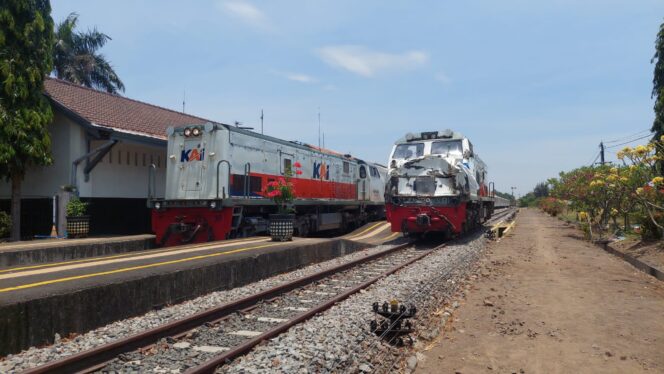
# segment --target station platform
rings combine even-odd
[[[137,251],[149,249],[154,247],[155,236],[149,234],[140,235],[101,237],[74,239],[46,239],[18,242],[0,243],[0,268],[7,267],[68,260]]]
[[[266,237],[256,237],[166,248],[23,266],[0,267],[0,356],[19,351],[28,347],[51,342],[55,333],[65,336],[70,333],[81,333],[117,320],[132,317],[166,305],[181,302],[213,291],[233,288],[314,263],[324,261],[372,246],[397,239],[384,221],[371,223],[347,235],[337,238],[296,238],[291,242],[274,242]]]

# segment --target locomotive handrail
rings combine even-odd
[[[245,175],[244,192],[244,196],[245,198],[249,196],[251,190],[250,187],[250,181],[251,163],[247,162],[244,169]]]
[[[219,174],[220,166],[222,163],[226,163],[228,167],[228,182],[229,192],[230,194],[231,178],[231,166],[229,161],[225,160],[221,160],[217,163],[216,172],[216,198],[219,199]],[[222,198],[226,199],[226,193],[225,188],[224,186],[223,191]]]
[[[149,171],[148,174],[148,201],[154,199],[156,194],[156,165],[153,163],[148,166]]]

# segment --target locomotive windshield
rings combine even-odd
[[[393,158],[400,159],[409,159],[423,156],[424,150],[424,143],[408,143],[406,144],[398,144],[394,152]]]
[[[461,140],[455,140],[453,141],[436,141],[432,143],[431,150],[431,154],[444,154],[455,153],[462,154],[462,144]]]

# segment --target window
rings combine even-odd
[[[284,158],[283,161],[283,174],[292,174],[291,161],[291,159]]]
[[[424,143],[409,143],[405,144],[399,144],[395,149],[393,156],[393,158],[400,159],[409,159],[417,157],[421,157],[423,155],[424,147]]]
[[[462,154],[462,145],[460,140],[455,140],[453,141],[436,141],[432,143],[431,154],[441,154],[446,155],[451,153],[455,153]]]
[[[362,165],[361,167],[360,165],[359,174],[360,178],[362,179],[366,178],[367,174],[366,173],[366,169],[364,165]]]
[[[127,165],[131,165],[130,158],[130,153],[128,150],[126,153],[126,163]]]
[[[146,154],[144,153],[141,155],[143,156],[142,159],[142,164],[144,168],[146,165]]]
[[[379,173],[376,167],[370,167],[370,175],[373,177],[379,177]]]
[[[121,165],[121,161],[122,155],[120,150],[118,150],[118,165]]]
[[[245,175],[241,174],[232,174],[231,181],[231,195],[242,196],[244,195],[245,183]],[[262,178],[257,176],[249,176],[250,190],[250,195],[259,194],[262,190]]]
[[[150,165],[154,164],[154,155],[150,154]]]
[[[345,174],[349,174],[350,172],[350,166],[348,162],[344,161],[343,164],[343,173]]]
[[[138,166],[138,154],[136,151],[134,156],[135,166]]]

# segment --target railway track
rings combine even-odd
[[[173,370],[185,370],[189,373],[212,373],[220,366],[249,351],[256,345],[277,335],[321,312],[383,278],[421,259],[444,245],[417,248],[413,243],[407,243],[275,287],[247,297],[227,303],[180,320],[174,321],[141,333],[28,370],[26,373],[46,373],[142,371],[169,372]]]

